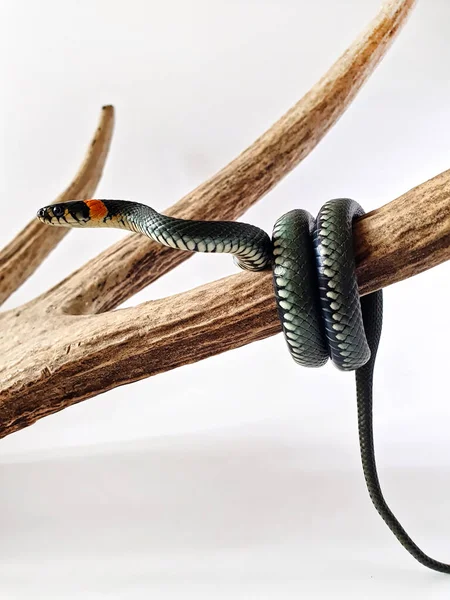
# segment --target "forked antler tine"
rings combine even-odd
[[[384,4],[378,15],[364,32],[306,95],[250,147],[223,169],[168,210],[166,214],[183,218],[220,219],[235,219],[273,187],[311,151],[343,113],[383,56],[414,5],[415,0],[391,0]],[[50,303],[65,312],[80,314],[100,312],[114,307],[189,257],[190,254],[159,246],[143,237],[130,236],[109,248],[39,300],[46,305]]]
[[[70,230],[63,228],[49,228],[34,219],[0,252],[0,305],[28,278],[45,259],[50,252]],[[112,106],[106,106],[102,109],[99,123],[84,160],[73,180],[64,192],[54,202],[62,202],[76,198],[89,198],[94,193],[101,176],[110,145],[114,122],[114,110]]]

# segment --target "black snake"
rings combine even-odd
[[[405,549],[425,567],[450,574],[450,566],[427,556],[412,540],[389,508],[383,496],[378,478],[374,450],[372,414],[373,371],[382,327],[382,290],[360,298],[358,290],[353,250],[352,221],[365,212],[354,200],[338,199],[325,203],[315,220],[306,210],[294,210],[282,216],[275,224],[272,239],[262,230],[251,225],[234,222],[182,220],[162,215],[146,205],[120,200],[99,200],[77,201],[52,205],[39,209],[37,216],[42,222],[52,225],[75,227],[117,227],[144,234],[160,244],[186,251],[231,253],[237,265],[244,269],[257,271],[272,268],[278,311],[289,350],[297,364],[312,367],[322,366],[330,357],[339,370],[355,371],[356,379],[359,438],[363,470],[370,497],[377,511]]]

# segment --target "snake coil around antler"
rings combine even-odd
[[[42,222],[52,225],[75,227],[115,227],[141,233],[164,245],[186,251],[231,253],[240,268],[257,271],[272,267],[278,311],[289,350],[294,360],[304,366],[321,366],[330,358],[339,369],[356,373],[359,440],[364,475],[371,500],[382,518],[406,550],[424,566],[445,573],[450,573],[450,566],[429,557],[414,543],[387,505],[382,493],[377,472],[374,448],[372,414],[372,394],[374,365],[382,328],[382,290],[360,298],[356,277],[352,233],[353,220],[365,212],[354,200],[342,198],[325,203],[315,220],[306,210],[294,210],[282,216],[275,224],[272,239],[262,230],[254,226],[235,222],[185,220],[168,217],[143,204],[119,200],[99,200],[77,201],[52,205],[39,210],[37,216]]]

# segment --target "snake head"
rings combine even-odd
[[[36,215],[39,221],[49,225],[71,227],[83,227],[90,219],[90,215],[89,206],[83,201],[74,201],[70,202],[53,204],[39,209]]]

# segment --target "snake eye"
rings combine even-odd
[[[53,212],[54,216],[58,218],[63,216],[65,211],[64,208],[60,205],[55,205],[52,210],[53,210]]]

